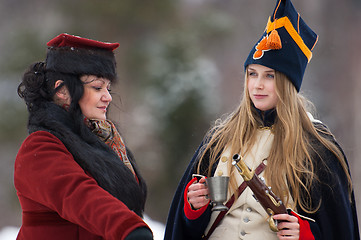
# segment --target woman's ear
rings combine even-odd
[[[62,105],[70,105],[71,101],[70,94],[66,86],[64,85],[62,86],[61,86],[59,90],[56,91],[54,98],[54,100],[57,104]],[[54,87],[55,89],[59,87],[59,86],[63,84],[63,80],[57,80],[55,83]]]

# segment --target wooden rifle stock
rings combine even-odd
[[[280,198],[275,195],[271,190],[271,188],[266,185],[264,180],[263,180],[256,175],[253,170],[251,171],[241,158],[240,154],[235,154],[233,157],[232,165],[236,167],[243,179],[253,192],[256,199],[262,206],[270,217],[269,219],[269,223],[271,230],[277,232],[278,230],[277,225],[277,221],[273,220],[273,215],[278,214],[282,214],[287,213],[287,210]]]

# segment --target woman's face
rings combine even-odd
[[[252,101],[255,107],[260,110],[264,111],[269,110],[276,107],[278,101],[278,97],[276,93],[275,78],[275,72],[273,69],[257,64],[252,64],[248,66],[247,73],[247,85],[249,94]]]
[[[84,93],[82,97],[79,101],[80,108],[83,114],[86,118],[91,119],[106,120],[106,116],[107,108],[112,100],[110,93],[110,84],[111,84],[110,80],[104,78],[100,78],[93,75],[85,75],[80,78],[84,85]]]

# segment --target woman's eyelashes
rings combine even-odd
[[[249,76],[253,76],[253,77],[257,76],[257,73],[252,71],[248,73]]]
[[[97,91],[101,91],[101,90],[105,89],[110,93],[111,92],[111,88],[108,86],[93,86],[91,87]]]
[[[274,78],[274,74],[267,74],[267,78],[272,78],[273,79]]]
[[[94,86],[93,85],[93,89],[97,90],[95,91],[99,91],[103,88]]]

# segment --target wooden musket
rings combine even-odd
[[[249,169],[249,168],[241,158],[240,154],[235,154],[233,157],[232,165],[236,167],[243,179],[253,192],[255,198],[262,206],[265,210],[269,216],[269,220],[268,220],[271,230],[276,232],[278,231],[277,224],[277,220],[273,220],[273,215],[278,214],[283,214],[288,212],[282,201],[272,192],[271,188],[266,185],[264,179],[261,179],[258,175],[254,173],[254,171]]]

